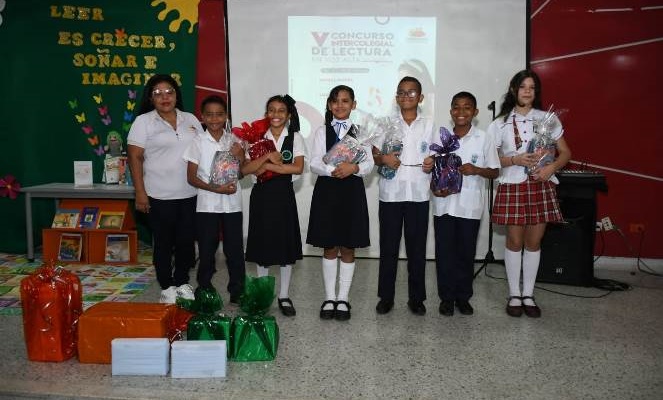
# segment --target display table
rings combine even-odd
[[[91,187],[75,187],[73,183],[50,183],[48,184],[38,185],[21,188],[21,192],[25,194],[26,222],[27,246],[27,257],[30,261],[34,261],[34,242],[32,212],[32,198],[55,198],[55,208],[57,209],[59,204],[59,200],[63,198],[94,199],[135,199],[135,191],[133,186],[120,185],[95,184]]]

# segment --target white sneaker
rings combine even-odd
[[[170,286],[170,287],[166,289],[161,291],[159,302],[162,303],[168,304],[172,304],[176,303],[177,289],[175,286]]]
[[[194,300],[195,298],[193,289],[191,285],[189,284],[184,284],[176,288],[176,295],[177,297],[181,297],[188,300]]]

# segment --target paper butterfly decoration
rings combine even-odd
[[[93,121],[88,122],[85,111],[78,113],[74,112],[74,116],[82,131],[87,135],[86,139],[91,146],[94,153],[98,156],[103,156],[105,153],[104,146],[100,139],[99,135],[94,134],[95,130]],[[135,110],[137,91],[129,89],[127,95],[126,107],[123,113],[122,129],[125,134],[130,130],[134,116],[132,111]],[[109,107],[104,102],[102,92],[91,96],[99,115],[99,120],[103,125],[108,126],[112,124],[112,120]],[[72,99],[68,101],[68,106],[73,110],[78,109],[78,99]],[[123,30],[116,30],[116,36],[121,37],[126,35]]]

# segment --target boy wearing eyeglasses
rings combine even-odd
[[[387,138],[381,135],[374,143],[373,152],[375,164],[395,170],[395,174],[381,175],[379,182],[379,214],[380,250],[378,295],[380,299],[375,310],[380,314],[386,314],[394,307],[395,285],[401,236],[404,236],[407,259],[408,279],[408,307],[414,315],[423,315],[427,312],[424,303],[426,296],[425,281],[426,245],[428,230],[430,183],[430,172],[434,163],[429,149],[434,137],[434,121],[419,114],[419,105],[424,99],[420,82],[414,77],[406,76],[399,82],[396,93],[396,100],[400,112],[392,118],[392,123],[399,127],[402,144],[400,151],[388,152],[380,152]]]

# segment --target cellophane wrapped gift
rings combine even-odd
[[[82,289],[79,277],[61,267],[55,267],[53,261],[47,262],[30,275],[21,281],[20,289],[24,330],[24,335],[29,361],[64,361],[74,356],[77,348],[77,330],[79,318],[82,313]]]
[[[254,278],[247,275],[243,294],[240,298],[240,308],[247,316],[238,316],[233,319],[231,330],[233,357],[233,361],[266,361],[273,360],[277,354],[279,338],[279,329],[274,317],[266,315],[275,297],[274,292],[275,280],[274,276],[269,276]]]
[[[238,181],[240,168],[239,161],[230,151],[217,151],[213,159],[211,167],[210,179],[209,183],[215,185],[222,185]]]
[[[534,138],[528,143],[527,152],[535,154],[539,157],[535,166],[531,167],[525,167],[525,172],[531,175],[536,173],[541,168],[553,162],[556,154],[556,140],[552,138],[553,133],[561,126],[559,116],[566,111],[562,110],[553,111],[552,105],[542,117],[533,119]]]
[[[459,138],[444,127],[440,127],[440,133],[441,145],[434,143],[430,145],[430,150],[435,151],[433,167],[431,173],[431,181],[430,185],[433,192],[438,191],[447,190],[449,194],[460,193],[462,186],[462,175],[458,169],[462,164],[462,159],[456,153],[451,153],[460,147]]]
[[[359,125],[355,125],[353,124],[350,129],[350,132],[333,145],[323,157],[323,162],[328,165],[336,166],[343,162],[358,164],[367,157],[367,152],[363,146],[370,138],[362,135],[363,130],[361,130]],[[349,134],[351,131],[354,137]]]
[[[271,152],[277,151],[272,140],[264,138],[264,135],[267,131],[270,125],[270,121],[267,117],[259,120],[253,121],[250,125],[244,121],[241,127],[236,127],[232,128],[232,133],[237,137],[245,141],[249,146],[248,151],[250,160],[254,160],[262,156]],[[270,171],[264,171],[261,175],[257,176],[258,182],[264,182],[280,174]]]
[[[230,335],[231,321],[231,317],[219,314],[223,307],[223,302],[221,297],[216,289],[211,287],[207,288],[198,287],[195,291],[194,296],[194,300],[189,300],[181,298],[177,298],[177,304],[181,307],[195,314],[188,321],[187,331],[186,340],[226,340],[227,354],[231,355],[231,339]]]
[[[399,153],[403,150],[403,133],[397,120],[388,117],[380,118],[378,123],[381,131],[385,138],[385,140],[382,145],[381,152],[382,154]],[[386,179],[393,179],[396,174],[396,169],[393,169],[385,165],[378,166],[378,173]]]

